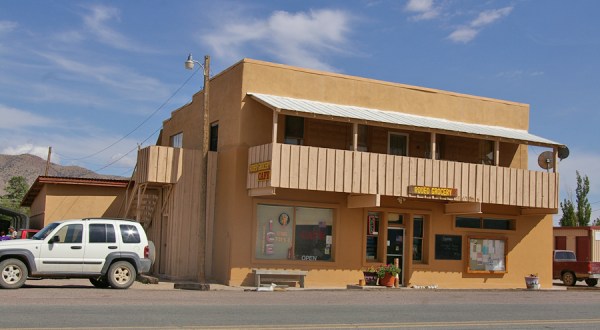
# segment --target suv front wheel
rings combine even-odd
[[[24,263],[17,259],[6,259],[0,263],[0,287],[7,289],[16,289],[21,287],[25,282],[28,276],[28,270]]]
[[[126,289],[130,287],[134,282],[137,275],[136,270],[132,264],[126,261],[117,261],[110,266],[107,275],[107,279],[110,286],[115,289]]]

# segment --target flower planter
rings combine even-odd
[[[535,290],[540,289],[539,278],[536,276],[526,276],[525,279],[527,289]]]
[[[395,280],[395,276],[390,273],[386,273],[384,277],[379,279],[379,285],[382,286],[390,287],[394,287]]]
[[[378,276],[376,272],[365,272],[367,271],[363,272],[366,286],[367,285],[377,285],[377,282]]]

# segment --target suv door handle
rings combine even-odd
[[[71,246],[71,249],[82,249],[82,247],[80,246]]]
[[[115,246],[108,246],[109,249],[116,249],[119,247]]]

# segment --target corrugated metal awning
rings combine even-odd
[[[339,121],[364,123],[366,122],[396,125],[408,128],[430,131],[438,131],[445,134],[454,133],[459,136],[467,134],[492,139],[508,140],[524,144],[551,147],[564,145],[529,133],[525,130],[513,129],[503,127],[460,122],[437,118],[421,116],[391,111],[321,102],[309,100],[263,94],[255,93],[247,93],[254,99],[276,111],[302,116],[314,116]]]

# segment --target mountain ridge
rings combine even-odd
[[[12,177],[19,176],[25,177],[29,187],[34,183],[38,176],[45,176],[47,161],[37,156],[29,154],[13,155],[8,155],[0,154],[0,196],[5,194],[5,188],[8,182]],[[129,179],[124,177],[111,175],[104,175],[96,173],[88,169],[78,166],[65,166],[57,164],[51,162],[48,168],[48,176],[67,177],[79,177],[99,179]]]

